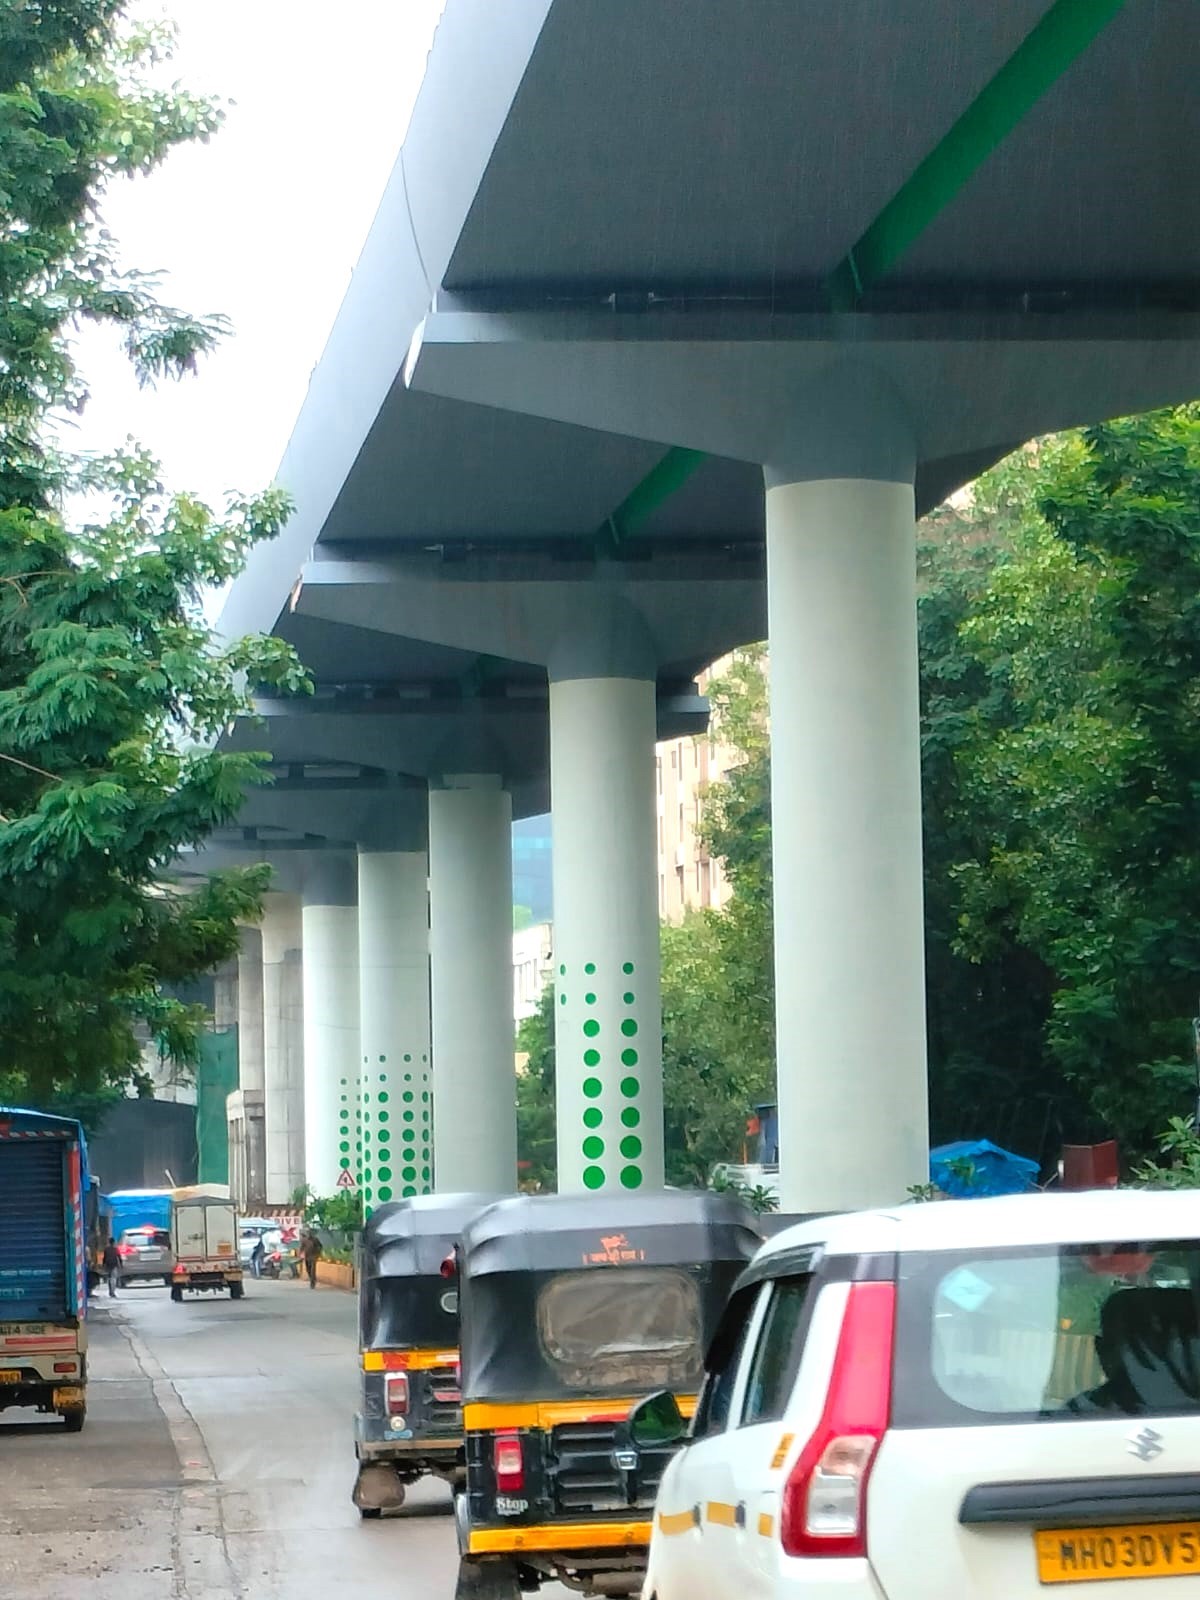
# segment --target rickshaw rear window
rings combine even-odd
[[[701,1378],[701,1303],[697,1285],[686,1273],[672,1268],[634,1270],[568,1272],[551,1279],[540,1291],[537,1304],[537,1324],[540,1346],[566,1387],[588,1392],[616,1386],[636,1389],[657,1387],[694,1388]]]

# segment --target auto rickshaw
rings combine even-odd
[[[362,1392],[355,1427],[358,1470],[352,1498],[364,1519],[403,1505],[407,1485],[430,1473],[457,1485],[463,1479],[463,1449],[458,1367],[458,1289],[455,1280],[454,1253],[464,1223],[496,1196],[453,1193],[421,1196],[382,1205],[374,1211],[363,1230],[359,1282],[359,1324]]]
[[[513,1197],[481,1210],[464,1228],[458,1257],[466,1485],[455,1501],[460,1560],[457,1596],[509,1600],[554,1580],[591,1596],[636,1594],[645,1566],[655,1492],[675,1443],[657,1450],[622,1448],[624,1420],[638,1399],[673,1384],[685,1410],[694,1405],[706,1350],[733,1283],[762,1242],[750,1211],[731,1197],[677,1190],[634,1195]]]

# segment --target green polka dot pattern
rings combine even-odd
[[[647,986],[634,980],[635,962],[609,963],[589,960],[575,966],[571,961],[559,963],[557,1043],[560,1063],[573,1060],[581,1074],[576,1080],[583,1103],[577,1113],[582,1125],[573,1141],[566,1127],[559,1130],[560,1147],[570,1161],[569,1143],[574,1142],[575,1181],[591,1192],[611,1188],[638,1189],[647,1179],[641,1163],[644,1147],[642,1134],[629,1131],[642,1128],[640,1053],[635,1041],[648,1018],[636,1014],[638,992]],[[606,1123],[622,1137],[604,1137]]]
[[[358,1110],[363,1151],[373,1150],[379,1163],[373,1187],[366,1187],[367,1172],[362,1173],[365,1214],[369,1216],[375,1205],[429,1191],[429,1180],[416,1180],[417,1168],[428,1169],[431,1163],[431,1144],[429,1120],[418,1122],[411,1107],[419,1097],[427,1099],[429,1079],[428,1050],[415,1049],[390,1053],[391,1060],[401,1062],[402,1070],[389,1073],[389,1053],[364,1054]],[[400,1098],[406,1109],[394,1132],[390,1104],[401,1082]],[[393,1186],[393,1170],[399,1166],[408,1182],[401,1192]]]

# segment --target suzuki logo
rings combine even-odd
[[[1165,1447],[1162,1442],[1162,1436],[1152,1428],[1146,1427],[1138,1433],[1130,1436],[1127,1447],[1129,1452],[1143,1462],[1151,1462],[1163,1453]]]

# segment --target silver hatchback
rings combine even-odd
[[[160,1281],[170,1287],[174,1264],[170,1233],[166,1230],[147,1225],[123,1230],[116,1247],[121,1260],[120,1279],[121,1284],[140,1281]]]

